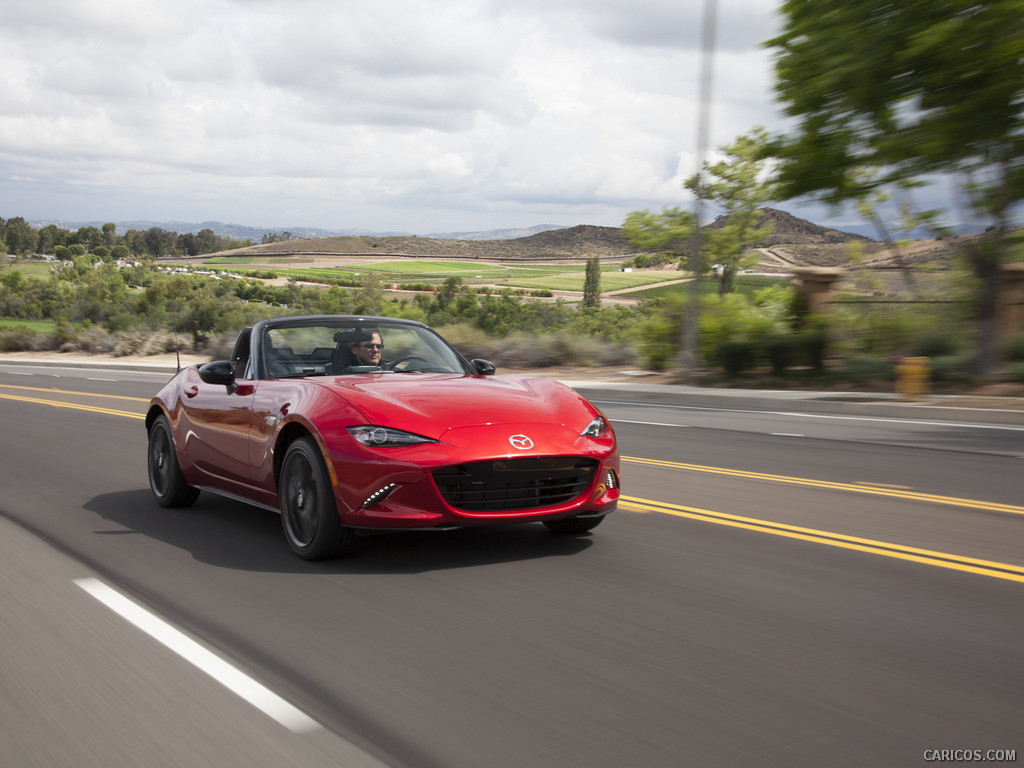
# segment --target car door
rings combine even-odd
[[[211,486],[234,492],[243,492],[242,486],[247,486],[251,480],[249,447],[253,400],[256,387],[256,381],[240,379],[232,386],[209,384],[202,381],[197,374],[192,374],[183,388],[181,400],[182,417],[185,421],[185,453],[206,477]]]

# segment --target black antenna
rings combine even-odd
[[[176,373],[180,373],[181,369],[180,362],[180,353],[177,330],[178,332],[178,320],[177,309],[176,305],[172,312],[174,323],[174,343],[176,355]]]

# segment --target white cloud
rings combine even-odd
[[[315,226],[417,231],[466,230],[545,223],[618,225],[630,209],[689,204],[681,181],[694,172],[701,4],[665,0],[568,0],[555,4],[540,0],[190,0],[12,0],[0,28],[0,85],[5,95],[0,120],[0,216],[67,220],[221,220],[264,226]],[[775,32],[774,0],[720,0],[712,145],[724,145],[756,124],[779,125],[770,92],[769,55],[758,44]]]

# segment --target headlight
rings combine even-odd
[[[596,438],[607,436],[608,426],[604,418],[599,416],[591,421],[589,425],[581,432],[581,436]]]
[[[362,444],[371,447],[396,447],[438,442],[432,439],[411,433],[391,428],[371,425],[359,425],[361,426],[347,427],[347,431],[358,441]]]

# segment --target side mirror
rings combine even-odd
[[[474,359],[470,361],[472,367],[477,375],[494,375],[496,370],[494,365],[486,360],[478,359]]]
[[[235,381],[234,371],[230,361],[224,360],[206,363],[197,370],[202,381],[208,384],[230,386],[234,385]]]

